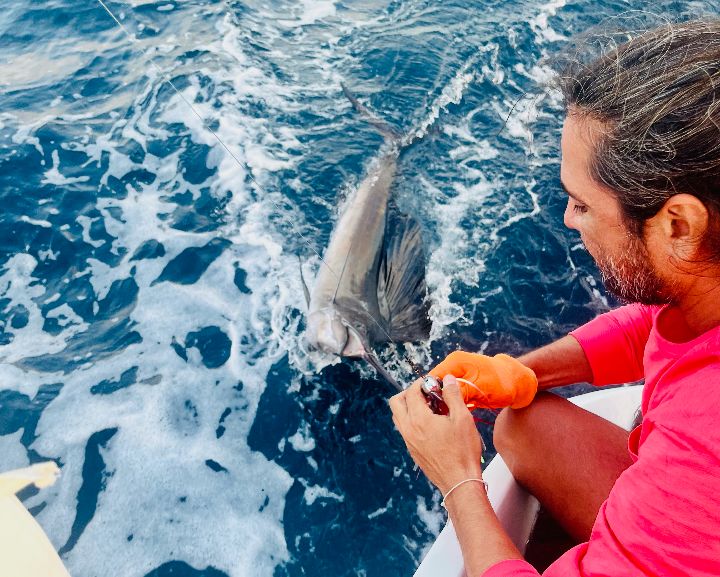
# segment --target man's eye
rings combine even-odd
[[[587,206],[582,204],[576,203],[574,203],[573,210],[577,213],[583,214],[587,212]]]

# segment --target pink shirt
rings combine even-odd
[[[643,423],[630,433],[629,450],[634,462],[618,479],[609,496],[600,509],[589,540],[565,553],[542,574],[546,577],[591,576],[619,577],[720,576],[720,326],[688,342],[678,343],[665,339],[658,327],[669,326],[673,312],[665,308],[629,305],[602,315],[571,333],[580,343],[592,368],[595,386],[645,379],[642,401]],[[484,572],[482,577],[538,577],[538,572],[524,560],[500,562]]]

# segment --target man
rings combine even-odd
[[[720,315],[720,21],[705,20],[666,26],[645,32],[592,61],[569,66],[558,78],[567,106],[561,144],[561,179],[569,198],[564,223],[577,231],[602,272],[607,288],[629,304],[601,316],[558,341],[517,359],[454,353],[430,373],[444,378],[448,417],[431,413],[416,383],[390,401],[393,418],[414,459],[442,493],[460,543],[469,577],[532,576],[538,573],[523,559],[500,525],[486,497],[479,462],[481,443],[455,377],[466,379],[482,390],[489,406],[507,406],[496,422],[494,443],[515,476],[581,544],[564,554],[544,572],[547,576],[593,575],[618,576],[720,575]],[[630,433],[551,394],[536,391],[583,381],[601,385],[633,381],[644,377],[642,424]]]

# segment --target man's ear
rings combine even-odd
[[[696,256],[709,225],[709,213],[703,202],[695,196],[684,193],[671,196],[663,206],[655,218],[659,217],[661,231],[667,242],[672,248],[676,255],[683,260],[694,260]]]

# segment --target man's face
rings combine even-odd
[[[578,231],[586,248],[597,264],[607,290],[626,302],[637,302],[645,304],[661,304],[672,302],[672,292],[658,273],[651,254],[643,239],[632,233],[624,223],[619,203],[611,193],[592,179],[589,171],[592,149],[593,131],[600,128],[594,121],[580,118],[570,114],[565,120],[562,136],[561,182],[569,197],[564,216],[565,225]]]

